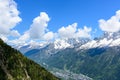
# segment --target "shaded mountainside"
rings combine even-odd
[[[95,80],[119,80],[120,78],[120,48],[119,46],[115,46],[113,47],[107,47],[99,48],[95,48],[84,50],[85,49],[81,50],[77,50],[76,48],[68,48],[64,50],[60,51],[57,53],[47,58],[42,58],[42,60],[46,65],[47,63],[48,68],[51,67],[60,69],[64,70],[68,70],[78,74],[83,74],[94,79]],[[28,57],[36,61],[37,63],[42,64],[41,60],[40,62],[40,56],[38,54],[35,55],[35,54]],[[37,55],[38,55],[37,57],[35,56]]]
[[[0,80],[59,80],[59,79],[46,70],[42,67],[41,67],[37,64],[23,56],[20,52],[12,48],[6,44],[0,39]]]
[[[60,69],[65,69],[70,70],[76,73],[81,73],[88,76],[89,77],[93,78],[95,80],[119,80],[120,78],[120,47],[111,47],[109,48],[104,49],[102,48],[96,48],[87,50],[83,50],[77,51],[74,49],[67,49],[62,51],[51,57],[47,60],[46,59],[46,64],[50,65],[48,66],[56,67]]]

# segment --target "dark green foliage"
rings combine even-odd
[[[58,80],[58,78],[57,78],[51,74],[51,73],[47,71],[42,67],[39,66],[39,65],[28,59],[21,54],[20,53],[20,52],[12,48],[6,44],[1,40],[0,41],[0,80]]]
[[[2,79],[3,80],[7,80],[7,77],[3,70],[2,69],[0,65],[0,80]]]

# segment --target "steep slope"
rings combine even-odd
[[[37,64],[23,56],[20,52],[12,48],[6,44],[0,39],[0,80],[58,80],[58,78],[57,78],[51,74],[51,73],[47,71],[42,67],[41,67]]]

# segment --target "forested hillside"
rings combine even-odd
[[[0,80],[60,80],[42,67],[31,60],[30,60],[22,55],[20,52],[12,48],[5,43],[0,39]]]

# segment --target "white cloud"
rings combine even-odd
[[[54,33],[52,32],[47,32],[43,37],[44,40],[48,41],[53,39],[54,37]]]
[[[9,41],[8,40],[8,38],[6,36],[0,35],[0,38],[5,42]]]
[[[8,43],[13,45],[13,44],[17,46],[18,45],[24,45],[28,43],[30,38],[30,37],[27,31],[25,33],[18,38],[13,40],[9,40],[7,41]]]
[[[88,37],[90,36],[89,33],[90,32],[86,26],[84,29],[77,29],[77,23],[75,23],[66,27],[63,27],[59,29],[57,33],[53,33],[52,31],[49,31],[48,27],[48,23],[50,20],[50,19],[47,13],[43,12],[40,13],[40,15],[33,19],[33,23],[31,24],[30,29],[29,29],[22,35],[20,35],[18,31],[14,29],[17,24],[23,20],[19,17],[19,11],[17,9],[17,5],[14,0],[0,0],[0,10],[3,10],[1,11],[0,12],[0,36],[4,41],[8,41],[8,43],[13,43],[17,45],[21,45],[32,40],[43,40],[47,41],[52,40],[57,36],[60,36],[60,38],[71,38],[84,37]],[[19,38],[12,40],[8,40],[7,36],[8,38],[9,36],[18,37],[19,37]],[[79,35],[80,34],[82,35]]]
[[[19,11],[17,9],[17,4],[12,0],[0,0],[0,11],[1,9],[0,14],[0,38],[6,42],[10,42],[10,41],[7,37],[11,36],[15,37],[19,37],[20,35],[18,31],[13,29],[15,28],[15,26],[20,22],[23,20],[19,17]],[[17,40],[16,44],[18,42]]]
[[[109,19],[108,20],[100,19],[99,22],[100,29],[103,31],[110,32],[116,32],[120,30],[120,10],[118,10],[117,12],[116,10],[116,15],[113,16]]]
[[[30,38],[33,39],[41,39],[44,35],[47,29],[47,26],[50,19],[46,13],[45,12],[41,12],[39,16],[34,19],[32,24],[28,32],[29,32]]]
[[[19,34],[18,31],[17,31],[13,29],[14,27],[5,28],[6,32],[7,35],[8,34],[14,36],[21,36],[17,39],[15,39],[7,42],[17,45],[21,45],[29,43],[31,40],[38,41],[38,40],[45,41],[54,40],[56,38],[62,38],[60,39],[69,38],[81,38],[79,37],[85,38],[92,37],[90,36],[91,28],[86,27],[86,26],[82,29],[77,28],[77,23],[73,23],[72,25],[68,25],[67,27],[62,27],[57,31],[59,32],[54,33],[51,31],[49,31],[48,27],[48,23],[50,20],[49,16],[46,14],[48,13],[42,12],[41,11],[40,15],[33,19],[33,23],[31,24],[30,29],[29,29],[22,35]],[[2,36],[4,40],[8,40],[7,39]],[[2,28],[4,29],[4,27],[0,27]],[[17,24],[16,22],[15,26]],[[5,32],[4,30],[3,31]]]
[[[58,30],[58,34],[60,37],[61,38],[90,38],[91,36],[90,37],[91,28],[89,28],[85,26],[84,29],[77,29],[77,23],[73,23],[72,25],[68,25],[67,27],[63,27]]]
[[[29,29],[22,35],[17,39],[11,41],[10,43],[15,43],[13,44],[19,45],[29,43],[29,41],[33,40],[31,41],[35,40],[33,41],[40,40],[46,40],[44,41],[52,40],[54,37],[54,33],[53,32],[49,32],[48,28],[47,30],[48,23],[50,19],[48,15],[46,14],[48,13],[42,12],[41,12],[39,16],[33,19],[33,23],[31,24],[30,29]]]
[[[70,38],[74,37],[74,35],[76,31],[77,23],[75,23],[71,25],[66,26],[68,27],[63,27],[58,30],[58,33],[61,38]]]
[[[21,41],[25,41],[29,40],[30,37],[28,32],[25,32],[24,35],[20,36],[19,39]]]
[[[20,36],[20,33],[16,30],[12,30],[10,33],[11,36],[16,37]]]
[[[88,26],[84,26],[84,29],[78,29],[78,31],[75,35],[76,38],[82,37],[83,38],[90,38],[91,37],[90,33],[92,29],[87,27]]]
[[[18,15],[19,15],[19,11],[17,9],[17,4],[12,0],[0,0],[0,11],[1,9],[0,14],[0,34],[3,35],[10,35],[11,31],[13,32],[11,33],[15,32],[13,33],[17,33],[18,36],[18,32],[14,31],[13,29],[16,25],[17,24],[22,20]]]

